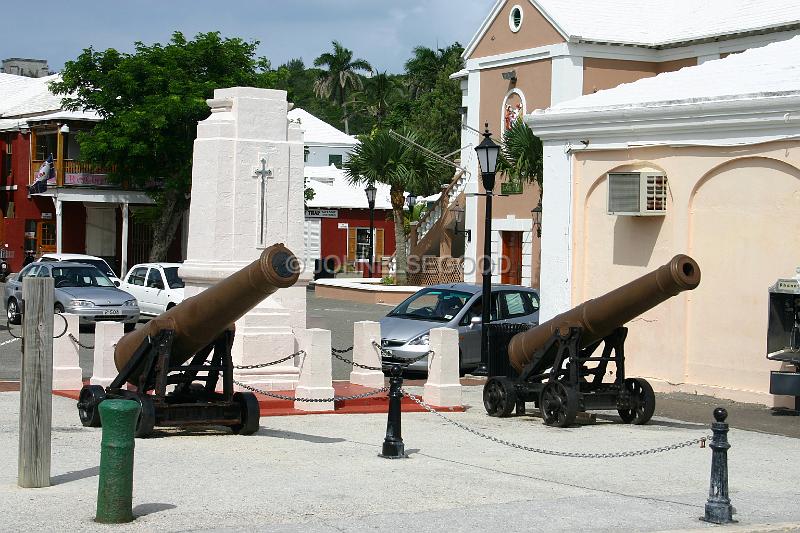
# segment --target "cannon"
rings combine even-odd
[[[512,337],[506,348],[511,370],[504,376],[490,376],[483,390],[484,406],[490,416],[509,417],[515,409],[518,414],[525,413],[525,402],[533,402],[540,410],[545,424],[561,428],[574,423],[578,412],[591,410],[616,409],[625,423],[644,424],[652,417],[655,407],[655,396],[651,385],[642,378],[625,378],[624,344],[628,331],[624,324],[673,296],[698,286],[701,274],[697,262],[685,255],[677,255],[669,262],[656,270],[602,296],[588,301],[539,325]],[[613,381],[605,378],[611,362],[616,370]],[[593,355],[602,343],[603,347],[600,357]]]
[[[264,299],[279,289],[293,285],[299,277],[295,255],[280,243],[263,250],[259,259],[199,294],[189,298],[121,338],[115,347],[114,360],[119,374],[107,388],[94,385],[83,386],[79,396],[78,405],[79,418],[84,426],[100,427],[99,404],[107,398],[136,400],[141,406],[141,413],[137,423],[136,437],[150,436],[155,426],[217,425],[230,427],[235,434],[252,434],[258,430],[260,414],[257,398],[251,392],[234,392],[231,348],[234,338],[234,323]],[[220,376],[222,380],[222,392],[216,392]],[[168,393],[167,388],[173,385],[174,389]]]

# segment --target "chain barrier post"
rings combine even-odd
[[[116,322],[98,322],[95,327],[95,334],[93,356],[93,371],[89,384],[107,387],[111,384],[118,374],[114,360],[114,349],[116,344],[124,334],[124,324]]]
[[[730,502],[728,490],[728,477],[727,452],[730,447],[727,437],[729,426],[725,421],[728,415],[726,408],[717,407],[713,413],[715,420],[712,424],[712,431],[713,435],[710,445],[712,452],[712,460],[709,496],[705,508],[705,514],[702,520],[716,524],[724,524],[736,522],[732,517],[733,508]]]
[[[297,330],[297,337],[300,348],[304,353],[300,361],[300,372],[295,394],[296,398],[329,399],[336,394],[332,382],[331,337],[331,330],[315,329]],[[303,411],[333,411],[335,407],[334,402],[307,402],[300,399],[295,399],[293,408]]]
[[[380,457],[391,459],[406,458],[401,432],[401,401],[403,396],[402,389],[403,382],[402,371],[402,367],[398,364],[393,364],[390,369],[389,405],[386,436],[384,440]]]
[[[79,338],[79,317],[74,314],[64,313],[60,316],[66,323],[67,333],[53,339],[53,390],[79,390],[83,387],[82,372],[79,362],[79,345],[70,337]],[[58,330],[63,329],[59,326]]]
[[[100,465],[96,516],[95,521],[102,523],[125,523],[133,520],[132,504],[134,450],[134,432],[141,407],[138,402],[130,400],[106,400],[99,404],[99,409],[102,426],[101,456]]]
[[[381,355],[379,349],[374,346],[373,342],[381,343],[380,323],[367,321],[354,322],[354,336],[352,360],[354,367],[350,375],[350,383],[372,388],[382,387],[384,383],[384,376],[381,370]]]

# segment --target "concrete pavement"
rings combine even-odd
[[[560,458],[530,453],[487,441],[448,425],[427,412],[403,415],[403,437],[411,459],[391,461],[377,457],[385,433],[386,415],[311,416],[263,418],[259,433],[250,437],[229,435],[226,430],[162,431],[154,438],[136,441],[134,504],[137,521],[114,529],[122,531],[250,531],[372,531],[389,528],[412,531],[537,530],[647,531],[712,529],[699,520],[708,493],[710,450],[694,446],[657,455],[601,460]],[[100,430],[80,427],[73,401],[53,397],[53,487],[42,489],[16,488],[19,393],[0,393],[0,531],[41,530],[108,530],[92,521],[95,508]],[[797,439],[734,429],[730,432],[730,482],[732,502],[738,511],[736,531],[800,527],[800,510],[796,502],[800,465],[796,459]],[[560,429],[544,427],[537,418],[488,418],[480,405],[480,387],[466,387],[464,400],[475,408],[446,416],[498,437],[540,448],[590,452],[632,450],[662,446],[708,435],[708,425],[660,418],[645,426],[627,426],[604,416],[594,425]]]

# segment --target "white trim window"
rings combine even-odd
[[[514,5],[509,13],[509,21],[508,21],[510,30],[514,33],[519,32],[523,22],[524,15],[524,11],[520,5]]]

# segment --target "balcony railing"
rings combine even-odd
[[[108,181],[108,175],[113,169],[104,168],[81,161],[68,159],[63,161],[63,168],[56,170],[56,178],[48,181],[48,185],[53,186],[79,186],[102,187],[115,187],[120,185]],[[29,177],[29,185],[35,181],[37,172],[44,162],[43,160],[31,160],[31,173]]]

